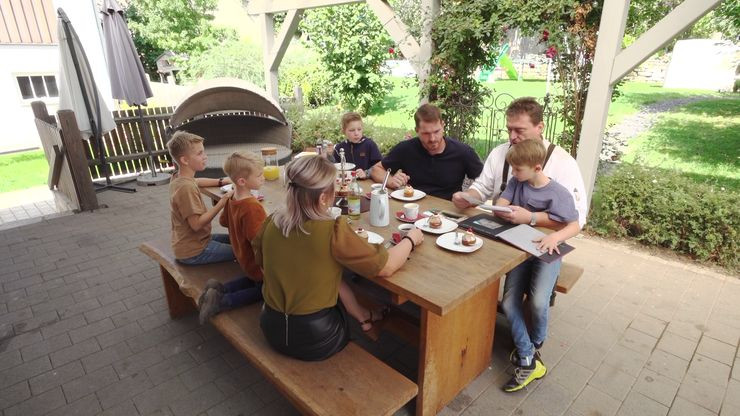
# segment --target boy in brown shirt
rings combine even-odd
[[[225,196],[220,201],[226,201],[225,207],[219,218],[220,225],[228,228],[231,245],[235,256],[245,275],[230,281],[224,285],[214,279],[208,281],[199,302],[200,310],[200,321],[203,325],[210,317],[222,311],[253,303],[262,299],[261,289],[262,271],[255,259],[251,243],[260,229],[266,217],[266,212],[252,191],[256,191],[264,184],[263,163],[260,157],[250,152],[234,152],[225,161],[223,169],[233,183],[234,191],[230,198]]]
[[[221,186],[223,179],[195,178],[194,173],[205,170],[207,158],[204,149],[202,137],[183,131],[177,131],[167,143],[168,150],[178,170],[171,181],[169,190],[170,194],[171,218],[172,231],[171,236],[172,249],[178,262],[189,265],[206,264],[234,260],[234,255],[227,234],[211,234],[211,221],[225,205],[228,198],[224,198],[212,208],[207,209],[200,195],[199,187]]]

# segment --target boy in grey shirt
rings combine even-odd
[[[538,352],[546,338],[549,309],[549,298],[560,270],[561,260],[559,259],[549,264],[535,257],[531,257],[509,272],[505,281],[502,307],[511,325],[515,348],[509,357],[515,366],[514,376],[503,387],[504,391],[511,392],[517,391],[525,387],[534,380],[544,377],[547,371]],[[513,176],[507,184],[506,188],[495,204],[501,206],[509,206],[513,211],[521,207],[533,212],[531,225],[535,225],[534,212],[547,212],[550,219],[562,225],[556,231],[540,239],[538,249],[544,252],[558,252],[558,243],[579,234],[578,214],[573,199],[566,188],[544,175],[542,168],[546,155],[546,150],[541,142],[536,140],[526,140],[512,146],[505,157],[512,169]],[[523,296],[526,292],[528,298],[532,320],[531,331],[527,328],[523,311]]]

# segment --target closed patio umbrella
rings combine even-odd
[[[140,175],[137,179],[138,184],[153,185],[169,182],[169,174],[156,172],[152,150],[153,144],[149,127],[145,124],[141,106],[146,104],[147,99],[153,95],[142,64],[139,57],[128,27],[123,15],[123,10],[116,0],[104,0],[101,12],[103,13],[102,25],[113,98],[126,101],[129,106],[136,106],[138,110],[140,134],[149,158],[150,173]]]
[[[63,10],[58,8],[58,34],[60,54],[60,91],[59,110],[65,109],[72,110],[75,114],[80,131],[88,135],[97,148],[100,165],[106,180],[105,186],[96,184],[96,193],[110,189],[127,192],[135,192],[134,189],[113,185],[110,179],[110,175],[105,156],[104,144],[102,138],[103,134],[115,128],[115,122],[98,89],[85,52],[77,35],[69,19]]]

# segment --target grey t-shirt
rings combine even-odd
[[[566,223],[578,220],[579,216],[572,197],[568,190],[557,182],[553,180],[543,187],[539,188],[534,188],[527,182],[520,182],[514,177],[509,180],[505,189],[500,197],[509,201],[514,205],[522,207],[532,212],[547,212],[550,219],[559,222]]]

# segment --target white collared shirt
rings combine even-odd
[[[569,153],[557,145],[543,170],[544,174],[554,180],[567,189],[573,198],[579,214],[579,224],[581,228],[585,225],[588,213],[587,197],[582,176],[576,161]],[[490,198],[495,202],[501,193],[502,173],[506,155],[510,146],[508,141],[492,149],[486,160],[482,172],[470,187],[476,190],[484,201]],[[548,148],[550,143],[543,139],[544,147]],[[511,178],[510,171],[507,178]]]

